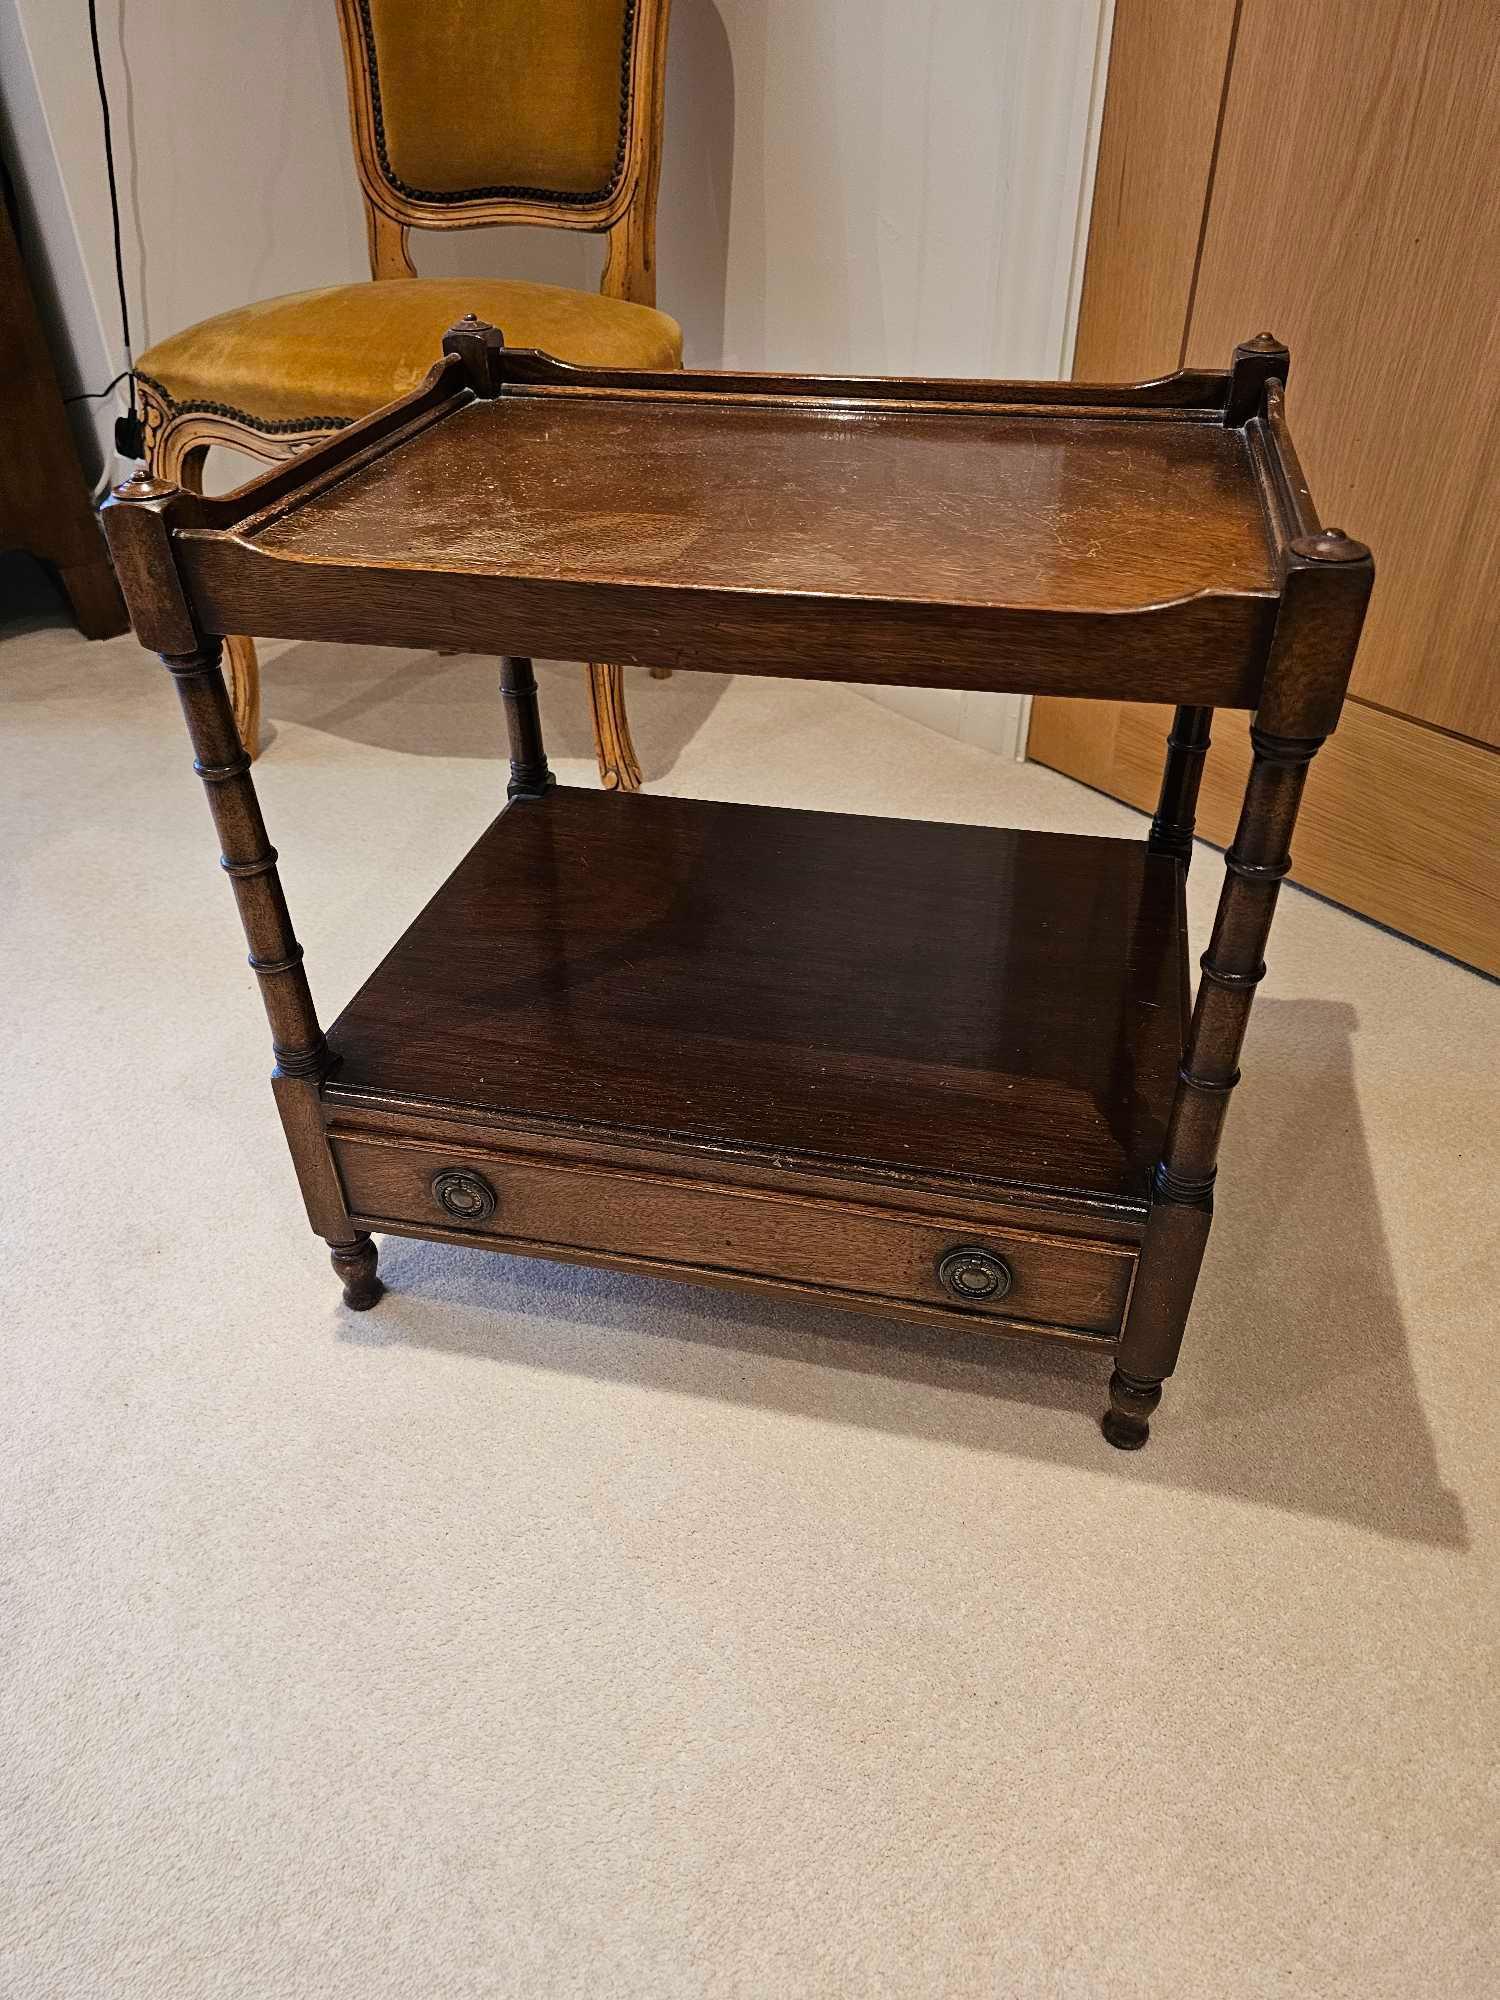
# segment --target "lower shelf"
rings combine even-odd
[[[1182,1041],[1184,992],[1181,871],[1135,843],[561,790],[508,808],[488,830],[332,1027],[324,1109],[348,1206],[360,1225],[733,1283],[775,1285],[922,1318],[1108,1342],[1122,1324]]]
[[[397,1101],[549,1127],[627,1134],[783,1159],[821,1160],[967,1187],[1012,1188],[1144,1215],[1183,1040],[1180,869],[1131,842],[560,789],[508,809],[483,835],[330,1030],[331,1102]]]

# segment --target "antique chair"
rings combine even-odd
[[[150,468],[159,477],[198,491],[208,448],[222,444],[270,461],[285,458],[416,385],[440,350],[443,331],[469,311],[502,329],[508,345],[542,349],[577,364],[653,369],[681,366],[681,330],[655,307],[654,241],[669,0],[338,0],[358,172],[366,210],[372,281],[273,298],[204,321],[151,347],[137,364]],[[609,233],[600,295],[520,281],[418,278],[406,248],[409,228],[464,228],[524,222]],[[640,780],[624,707],[621,669],[601,662],[587,667],[600,773],[606,788],[635,789]],[[252,757],[259,734],[259,678],[252,638],[227,643],[236,724]]]

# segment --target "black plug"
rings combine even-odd
[[[133,410],[116,418],[114,429],[114,440],[116,449],[124,458],[137,459],[144,457],[144,429],[139,415]]]

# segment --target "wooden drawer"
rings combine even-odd
[[[1137,1256],[1131,1245],[997,1228],[849,1202],[727,1187],[710,1181],[390,1140],[334,1133],[331,1141],[351,1212],[360,1226],[487,1241],[528,1254],[554,1254],[713,1278],[768,1281],[847,1302],[912,1309],[958,1321],[1063,1329],[1098,1338],[1118,1334]]]

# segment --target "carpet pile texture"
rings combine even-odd
[[[128,639],[92,646],[40,619],[0,641],[6,1017],[4,1247],[0,1990],[14,2000],[409,2000],[412,1995],[737,2000],[823,1996],[1450,1996],[1495,1992],[1500,1739],[1499,988],[1296,891],[1286,893],[1223,1155],[1219,1214],[1182,1363],[1143,1454],[1112,1453],[1098,1435],[1105,1364],[1027,1342],[993,1346],[753,1297],[387,1239],[383,1305],[351,1316],[304,1218],[267,1087],[268,1037],[168,680]],[[498,808],[503,776],[492,661],[297,644],[267,650],[268,744],[256,774],[319,1007],[330,1017]],[[1096,832],[1142,830],[1140,817],[1053,774],[947,740],[842,688],[632,674],[629,695],[649,787],[691,795]],[[541,670],[550,749],[565,782],[592,781],[581,673]],[[1199,848],[1191,904],[1201,950],[1221,868]]]

